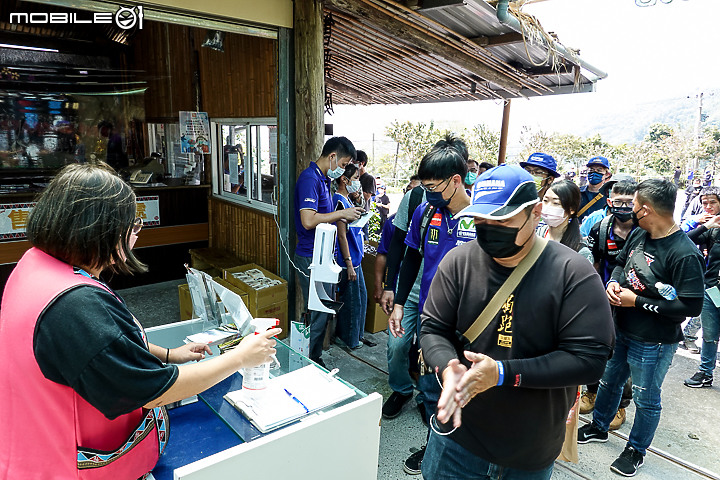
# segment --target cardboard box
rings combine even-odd
[[[190,266],[198,270],[205,272],[214,277],[222,277],[224,269],[233,267],[242,264],[242,260],[224,251],[210,248],[189,249],[191,259]]]
[[[238,267],[224,269],[223,274],[224,279],[230,283],[238,287],[248,295],[248,309],[252,312],[283,301],[287,302],[288,295],[287,290],[287,281],[267,270],[255,264],[249,264]],[[281,284],[268,287],[260,290],[256,290],[242,281],[234,277],[232,273],[244,272],[252,269],[258,269],[267,277],[281,282]]]
[[[365,322],[365,331],[372,333],[378,332],[387,328],[389,315],[385,314],[379,304],[376,303],[373,297],[375,286],[375,268],[376,256],[365,252],[362,262],[362,266],[365,283],[368,294],[368,300],[366,317]],[[377,242],[369,242],[372,246],[377,247]]]
[[[219,277],[215,277],[213,280],[232,291],[240,296],[253,318],[276,318],[280,320],[280,327],[284,331],[277,337],[283,339],[288,335],[289,329],[288,304],[286,297],[282,302],[278,302],[258,309],[251,309],[248,305],[248,295],[238,287],[230,283]],[[188,285],[184,284],[178,286],[180,302],[180,312],[181,320],[185,320],[193,318],[192,302]]]
[[[387,329],[388,323],[389,315],[385,314],[380,305],[371,300],[368,303],[368,308],[366,316],[365,331],[372,333],[376,333]]]
[[[283,301],[260,308],[254,312],[251,309],[251,313],[254,318],[276,318],[280,321],[279,325],[283,332],[277,337],[280,339],[286,338],[289,333],[289,328],[288,305],[287,299],[283,300]]]

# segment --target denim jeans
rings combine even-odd
[[[712,376],[716,363],[718,348],[718,341],[720,338],[720,311],[714,304],[706,292],[704,296],[703,309],[701,315],[701,320],[703,332],[703,341],[701,351],[701,361],[699,369],[704,373]]]
[[[684,328],[683,332],[685,339],[693,341],[697,339],[697,333],[701,327],[701,317],[699,316],[697,317],[692,317],[688,322]]]
[[[304,257],[294,254],[294,262],[299,269],[309,275],[306,277],[298,272],[297,277],[302,291],[304,302],[304,310],[309,312],[310,322],[309,357],[312,360],[317,360],[321,358],[324,339],[328,321],[330,318],[330,314],[307,309],[309,294],[309,277],[310,273],[309,266],[312,261],[312,257]],[[333,289],[334,285],[321,284],[330,298],[334,299]]]
[[[421,466],[422,475],[425,480],[547,480],[551,478],[554,463],[542,470],[530,471],[511,468],[493,464],[477,456],[464,448],[447,436],[442,436],[432,431]]]
[[[349,281],[348,276],[348,269],[344,268],[340,274],[339,284],[337,285],[338,301],[344,303],[337,315],[336,335],[349,347],[353,348],[357,347],[360,343],[361,334],[364,328],[367,308],[367,290],[365,284],[361,265],[354,267],[357,277],[355,281]]]
[[[423,375],[421,371],[418,381],[418,388],[422,395],[427,418],[430,419],[431,416],[436,413],[437,404],[442,391],[442,388],[435,373],[427,374]],[[417,327],[417,336],[420,337],[421,322],[418,318]]]
[[[404,304],[403,315],[401,325],[406,333],[401,337],[394,337],[388,331],[387,356],[389,377],[388,378],[388,383],[392,390],[401,394],[408,395],[413,393],[414,387],[414,383],[409,374],[409,354],[417,328],[419,318],[418,303],[408,300]]]
[[[613,356],[608,362],[602,378],[596,399],[592,423],[599,429],[606,432],[617,411],[624,384],[630,375],[633,379],[633,400],[636,406],[635,418],[627,443],[644,456],[651,443],[658,425],[661,413],[661,387],[678,345],[677,343],[665,344],[639,342],[629,338],[620,331],[616,331],[616,342]]]

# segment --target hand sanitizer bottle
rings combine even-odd
[[[258,366],[249,368],[242,368],[240,372],[243,376],[242,389],[244,397],[247,399],[249,404],[252,404],[259,400],[266,389],[269,378],[270,362]],[[272,318],[258,318],[252,320],[251,323],[255,330],[254,334],[256,335],[275,327],[279,326],[279,320]]]

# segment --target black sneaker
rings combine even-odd
[[[320,366],[326,369],[328,369],[327,368],[324,362],[321,358],[316,358],[318,359],[309,359],[311,360]]]
[[[700,371],[698,371],[690,378],[685,380],[684,384],[689,387],[694,388],[711,387],[713,380],[713,376]]]
[[[422,446],[419,450],[412,454],[405,460],[404,465],[404,471],[411,475],[417,475],[421,473],[421,464],[426,450],[426,446]]]
[[[643,465],[644,460],[644,456],[632,447],[631,446],[627,446],[617,459],[611,464],[610,469],[614,472],[628,477],[636,475],[638,468]]]
[[[592,442],[599,442],[603,443],[608,441],[608,432],[604,432],[596,427],[591,423],[589,423],[579,428],[578,433],[577,444],[584,444]]]
[[[383,405],[382,410],[382,415],[384,418],[391,419],[397,417],[401,413],[403,405],[412,398],[412,394],[405,395],[397,392],[393,392]]]

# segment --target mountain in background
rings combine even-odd
[[[642,141],[649,130],[649,126],[654,123],[666,124],[674,128],[680,127],[686,130],[694,131],[697,120],[698,108],[698,99],[693,96],[679,98],[667,99],[632,105],[619,109],[614,114],[601,114],[578,125],[571,133],[584,137],[600,134],[602,139],[612,144],[634,143]],[[706,128],[711,125],[720,125],[720,90],[704,92],[703,103],[703,113],[708,116],[703,124]]]

